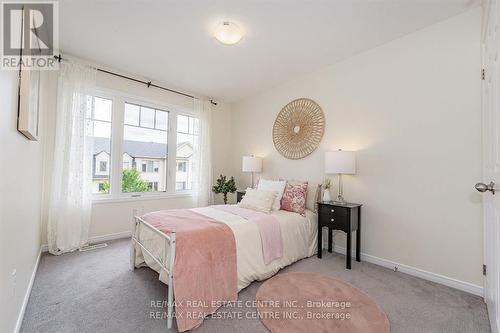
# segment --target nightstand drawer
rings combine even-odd
[[[320,214],[323,215],[328,215],[343,216],[347,216],[348,214],[349,208],[339,207],[338,206],[334,207],[330,205],[319,205]]]
[[[342,230],[347,230],[349,229],[349,225],[348,221],[347,216],[342,216],[330,214],[322,214],[320,220],[320,225],[325,226]]]

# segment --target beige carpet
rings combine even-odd
[[[152,332],[166,332],[166,321],[160,314],[165,310],[161,306],[167,295],[167,286],[159,281],[157,273],[147,268],[142,268],[133,272],[129,270],[129,243],[126,239],[113,242],[106,248],[81,253],[77,252],[60,256],[43,255],[41,259],[21,330],[23,332],[51,333]],[[323,260],[313,257],[302,260],[284,269],[281,273],[294,271],[315,272],[344,280],[370,295],[386,314],[389,320],[392,333],[472,332],[477,333],[490,332],[486,308],[482,298],[440,285],[364,262],[353,262],[352,270],[345,270],[345,256],[323,252]],[[258,318],[254,306],[240,308],[247,315],[245,319],[221,318],[235,310],[224,306],[217,313],[218,317],[208,319],[193,333],[222,333],[227,332],[260,333],[269,332]],[[255,282],[239,293],[239,299],[244,305],[255,300],[255,295],[262,282]]]
[[[389,333],[389,323],[387,317],[381,308],[372,300],[370,296],[344,281],[316,273],[296,272],[291,272],[277,275],[269,279],[261,285],[256,295],[257,306],[259,317],[266,327],[273,333],[331,332],[342,333]]]

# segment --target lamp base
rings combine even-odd
[[[348,202],[343,198],[344,197],[340,195],[332,202],[339,204],[345,204]]]
[[[334,203],[343,204],[347,203],[346,202],[346,201],[343,197],[343,187],[342,174],[338,174],[338,195],[336,199],[335,198]]]

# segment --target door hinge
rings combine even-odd
[[[483,275],[486,276],[487,272],[487,266],[483,264]]]
[[[485,80],[485,69],[482,69],[481,72],[481,79],[484,80]]]

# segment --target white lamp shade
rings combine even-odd
[[[242,171],[245,172],[261,172],[262,170],[262,158],[253,156],[243,156],[242,161]]]
[[[338,150],[340,151],[326,152],[325,155],[325,173],[330,174],[355,174],[356,170],[355,152],[351,151],[346,151]]]

